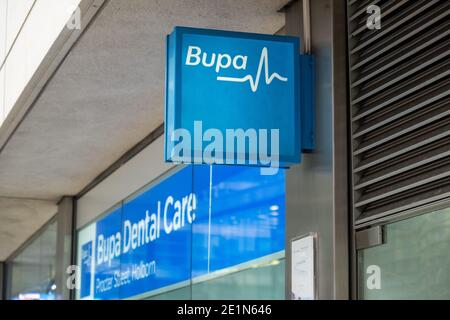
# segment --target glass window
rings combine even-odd
[[[285,195],[285,172],[281,169],[277,175],[261,176],[259,168],[197,165],[180,169],[125,200],[99,219],[79,232],[78,241],[78,263],[81,267],[80,277],[81,287],[76,297],[87,299],[121,299],[128,298],[141,299],[284,299]]]
[[[56,290],[55,281],[56,248],[57,238],[57,221],[52,223],[17,256],[10,262],[8,262],[7,267],[9,272],[10,282],[9,299],[38,300],[52,300],[56,298],[55,291]]]
[[[247,268],[235,271],[231,270],[228,274],[223,275],[219,275],[209,280],[198,283],[194,283],[192,287],[192,299],[207,300],[218,300],[222,299],[231,300],[280,300],[284,299],[285,293],[284,279],[285,271],[285,262],[284,258],[279,258],[259,264],[251,265]]]
[[[447,208],[390,224],[385,226],[384,232],[385,244],[359,251],[358,255],[359,263],[359,295],[361,299],[450,299],[450,208]]]
[[[206,171],[200,166],[194,168],[194,189],[201,203],[201,197],[211,197],[210,202],[202,201],[206,204],[210,203],[209,215],[203,215],[196,220],[192,228],[193,236],[192,245],[193,265],[192,276],[193,282],[192,299],[284,299],[284,285],[285,209],[285,179],[284,172],[271,176],[262,176],[258,168],[227,166],[214,166]],[[204,184],[201,175],[206,175],[211,184]]]

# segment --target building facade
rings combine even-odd
[[[215,1],[89,0],[0,0],[0,262],[1,299],[296,299],[297,289],[316,299],[449,299],[450,197],[450,133],[448,1],[284,0]],[[315,56],[315,150],[302,155],[302,161],[271,176],[261,176],[257,167],[178,164],[164,162],[165,40],[175,25],[300,37],[300,53]],[[298,258],[294,249],[297,239],[312,238],[310,286],[298,288]]]

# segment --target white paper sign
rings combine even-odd
[[[292,240],[291,245],[291,255],[292,259],[291,266],[291,295],[293,300],[315,300],[315,254],[314,243],[315,239],[314,235],[308,235],[308,236]]]

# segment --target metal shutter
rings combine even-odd
[[[352,178],[354,223],[356,227],[366,225],[377,219],[450,198],[450,41],[449,36],[450,0],[393,0],[389,1],[373,0],[348,0],[348,25],[351,125]],[[368,15],[366,9],[369,4],[377,4],[381,9],[381,30],[369,30],[366,26]]]

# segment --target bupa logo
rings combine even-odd
[[[260,167],[262,176],[275,174],[280,166],[286,167],[291,164],[300,162],[302,142],[306,149],[310,150],[313,142],[312,119],[313,88],[312,81],[313,58],[299,55],[300,38],[295,37],[176,27],[167,39],[165,150],[165,161],[170,162],[214,164],[234,164]],[[300,108],[301,100],[304,108]],[[302,118],[304,123],[300,124]]]
[[[190,66],[199,66],[200,64],[204,67],[209,68],[214,68],[216,73],[220,73],[221,69],[227,69],[232,67],[236,70],[246,70],[248,60],[248,56],[242,55],[237,55],[233,57],[225,53],[211,53],[203,52],[201,48],[197,46],[189,46],[187,52],[185,61],[185,65]],[[226,77],[219,74],[216,79],[220,81],[242,83],[248,82],[252,92],[256,92],[258,90],[262,76],[266,85],[270,85],[275,79],[286,83],[289,79],[275,72],[271,73],[269,71],[269,54],[268,50],[265,46],[261,51],[259,62],[256,75],[248,74],[242,77]]]

